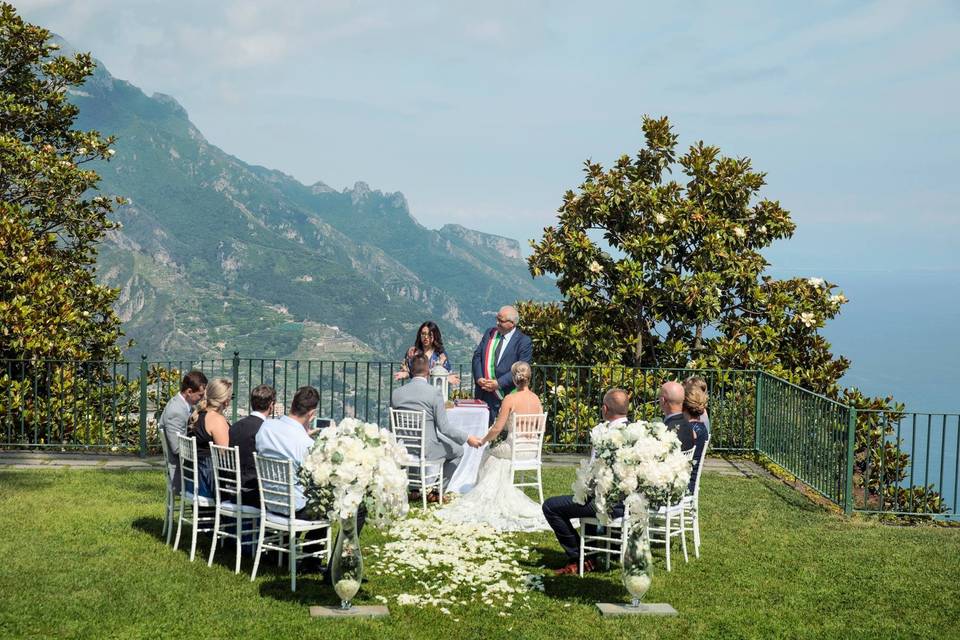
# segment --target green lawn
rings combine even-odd
[[[271,561],[256,582],[249,582],[250,559],[244,559],[243,574],[232,574],[232,557],[220,556],[211,568],[165,546],[159,536],[162,523],[162,476],[156,472],[22,470],[0,472],[0,630],[3,637],[127,638],[131,637],[230,638],[288,637],[295,638],[488,638],[895,637],[957,637],[960,614],[960,530],[930,527],[897,528],[862,519],[847,520],[821,510],[775,480],[705,476],[702,490],[703,557],[684,565],[681,554],[671,574],[662,569],[662,547],[655,550],[656,573],[648,601],[670,602],[681,614],[675,618],[602,620],[592,604],[596,601],[627,601],[617,572],[545,579],[546,591],[531,596],[532,608],[504,617],[479,603],[447,615],[434,608],[398,606],[394,596],[416,588],[407,581],[375,575],[358,596],[357,603],[376,603],[376,594],[390,597],[391,617],[378,621],[322,621],[308,617],[307,604],[334,604],[337,596],[315,576],[301,577],[297,594],[289,593],[289,577]],[[563,558],[550,534],[519,537],[534,549],[530,572],[542,572],[538,565],[556,566]],[[547,495],[568,491],[573,469],[547,470]],[[369,527],[364,533],[365,546],[383,539]],[[207,542],[201,541],[198,551],[205,554]]]

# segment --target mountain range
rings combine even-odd
[[[383,193],[362,182],[340,192],[321,182],[308,186],[281,172],[243,162],[208,142],[174,98],[163,94],[145,95],[138,87],[112,76],[100,63],[92,78],[70,93],[80,112],[75,126],[117,136],[114,159],[96,167],[101,176],[100,191],[131,200],[114,213],[122,228],[109,232],[98,257],[99,279],[121,290],[116,306],[127,338],[136,341],[130,352],[154,356],[211,355],[239,350],[245,356],[315,358],[400,357],[424,319],[440,324],[450,354],[462,363],[486,326],[492,326],[496,309],[519,299],[553,299],[558,295],[552,280],[530,277],[517,241],[449,224],[432,231],[415,220],[402,193]]]

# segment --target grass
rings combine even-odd
[[[546,592],[532,594],[533,608],[505,618],[480,604],[446,615],[435,609],[396,605],[392,596],[417,589],[411,581],[375,576],[364,587],[356,602],[375,604],[374,595],[390,596],[391,617],[382,620],[324,621],[308,617],[308,604],[336,604],[336,595],[314,575],[298,578],[298,593],[289,593],[289,576],[271,560],[255,583],[249,581],[250,560],[245,557],[241,575],[232,574],[232,556],[220,554],[212,568],[162,544],[162,476],[157,472],[21,470],[0,473],[0,636],[11,637],[132,638],[182,637],[413,638],[517,638],[864,637],[956,637],[959,612],[957,578],[960,571],[960,530],[934,527],[893,528],[868,519],[847,520],[818,508],[775,479],[737,479],[707,474],[703,484],[702,557],[684,565],[678,546],[673,573],[663,571],[662,548],[656,549],[654,585],[646,600],[671,603],[681,614],[675,618],[600,619],[595,601],[627,601],[617,572],[545,579]],[[535,550],[530,572],[563,563],[559,547],[548,533],[520,537]],[[549,469],[546,495],[568,492],[573,469]],[[383,540],[378,532],[368,527],[363,538],[365,546]],[[206,541],[200,542],[198,552],[205,559]]]

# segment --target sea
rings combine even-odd
[[[871,396],[890,396],[906,405],[906,412],[917,412],[916,420],[910,415],[900,423],[901,448],[913,456],[912,477],[914,484],[929,484],[939,491],[953,514],[960,512],[958,501],[960,437],[960,376],[957,371],[960,360],[960,270],[899,271],[842,269],[828,270],[816,274],[835,284],[850,299],[837,318],[829,322],[821,332],[832,344],[834,352],[845,356],[853,362],[841,382],[845,386],[857,387]]]

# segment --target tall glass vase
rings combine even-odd
[[[362,579],[363,564],[357,529],[357,517],[355,512],[351,517],[341,520],[339,532],[331,560],[331,577],[335,591],[341,600],[341,609],[348,609],[352,606],[351,601],[356,595],[359,590]]]
[[[632,597],[632,607],[639,607],[641,601],[651,586],[652,572],[652,559],[648,531],[648,511],[645,501],[641,508],[629,514],[630,523],[624,541],[624,548],[622,564],[622,579],[625,587]]]

